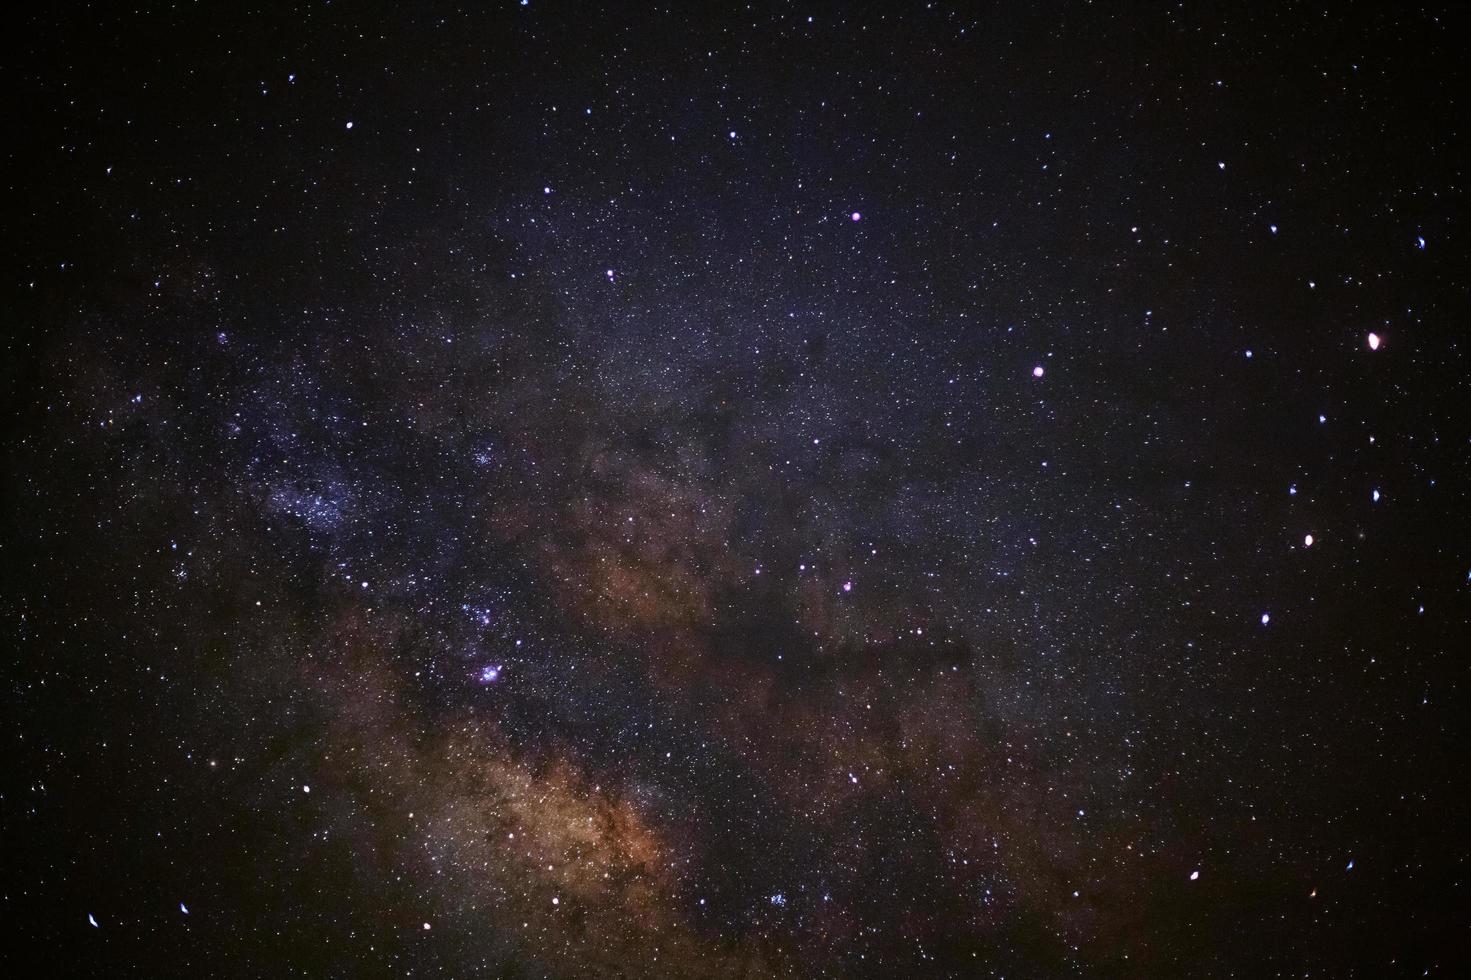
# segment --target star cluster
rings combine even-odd
[[[1448,14],[1384,4],[1203,8],[1174,4],[583,4],[506,3],[32,11],[5,70],[22,119],[11,149],[3,551],[5,889],[6,975],[288,976],[706,977],[1452,975],[1465,968],[1466,678],[1471,596],[1471,423],[1466,324],[1464,69]]]

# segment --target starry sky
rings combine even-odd
[[[1471,636],[1471,440],[1464,39],[1450,5],[1382,3],[585,3],[563,0],[382,4],[41,6],[13,17],[0,70],[7,110],[0,614],[3,624],[0,963],[7,975],[652,978],[1458,975],[1471,961],[1467,683]]]

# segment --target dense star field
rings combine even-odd
[[[7,100],[0,734],[0,971],[7,976],[627,977],[1456,976],[1470,968],[1471,356],[1468,340],[1466,44],[1452,4],[1163,3],[587,4],[564,0],[384,5],[38,7],[10,24],[0,76]]]

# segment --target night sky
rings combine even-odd
[[[1465,976],[1471,965],[1471,376],[1466,37],[1452,4],[1152,3],[577,3],[576,1],[37,7],[5,29],[3,464],[0,468],[0,971],[9,976],[623,977]]]

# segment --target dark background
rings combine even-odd
[[[1453,7],[1388,4],[587,4],[50,6],[11,15],[0,76],[5,102],[3,638],[0,961],[13,976],[1454,976],[1468,968],[1466,688],[1471,567],[1464,38]]]

